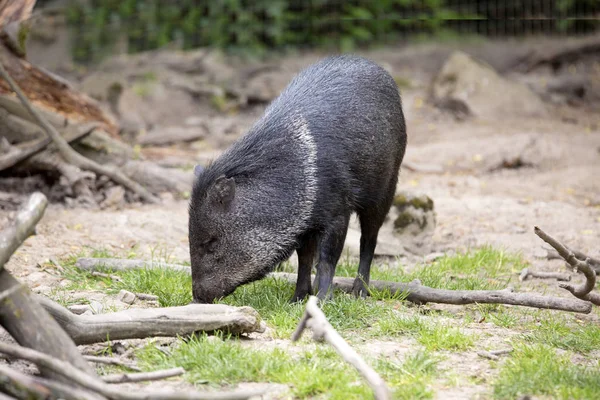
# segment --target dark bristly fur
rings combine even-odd
[[[395,82],[385,70],[370,60],[355,56],[328,57],[302,71],[272,103],[250,131],[205,170],[198,169],[189,208],[189,234],[194,302],[209,302],[233,292],[240,285],[262,278],[297,250],[299,262],[298,280],[293,300],[299,300],[312,292],[310,277],[312,268],[316,261],[318,296],[323,299],[330,291],[335,268],[342,251],[351,214],[357,212],[361,226],[360,261],[354,291],[356,295],[365,295],[378,233],[393,200],[400,165],[404,156],[407,137],[400,97]]]

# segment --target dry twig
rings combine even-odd
[[[10,76],[2,64],[0,62],[0,76],[5,80],[16,94],[24,106],[37,122],[46,132],[56,146],[62,157],[68,162],[79,168],[91,171],[99,175],[104,175],[110,178],[115,182],[129,189],[140,196],[143,199],[151,203],[158,203],[159,199],[137,183],[131,180],[117,169],[105,165],[101,165],[81,155],[71,148],[68,143],[60,134],[31,104],[17,84]]]
[[[104,382],[113,384],[134,382],[151,381],[160,380],[182,375],[185,373],[185,369],[179,367],[170,369],[139,373],[126,373],[107,375],[102,377]]]
[[[590,265],[595,271],[597,275],[600,275],[600,259],[589,257],[585,254],[580,251],[571,248],[566,246],[563,246],[574,254],[576,258],[584,262],[587,258]],[[564,261],[563,257],[555,250],[549,250],[547,256],[548,260],[555,259],[560,259]]]
[[[214,393],[188,392],[155,391],[149,392],[140,391],[130,392],[126,392],[119,388],[105,383],[94,376],[89,375],[82,371],[72,366],[70,363],[56,359],[45,354],[29,349],[4,343],[0,343],[0,352],[15,358],[26,360],[52,370],[56,373],[70,379],[71,382],[75,384],[113,400],[212,400],[247,399],[251,397],[263,394],[263,391],[246,391]]]
[[[90,362],[101,364],[119,366],[127,368],[134,371],[141,372],[141,369],[133,363],[124,361],[122,359],[114,357],[104,357],[88,355],[84,355],[83,358]]]
[[[570,281],[571,277],[569,274],[557,272],[533,271],[528,268],[524,268],[519,275],[519,280],[524,281],[530,278],[549,279],[555,279],[559,281]]]
[[[65,383],[58,382],[43,378],[35,377],[31,376],[10,368],[5,365],[0,365],[0,395],[3,391],[20,399],[54,399],[77,400],[106,400],[106,397],[97,394],[83,389],[71,386]],[[0,400],[4,399],[0,396]]]
[[[573,267],[577,271],[581,271],[587,279],[584,284],[578,287],[568,284],[559,284],[559,287],[567,290],[577,298],[588,301],[596,305],[600,306],[600,295],[592,292],[596,285],[596,274],[595,272],[589,263],[587,258],[583,261],[577,258],[574,253],[561,243],[547,234],[538,227],[536,226],[534,229],[535,234],[555,249],[567,263]]]
[[[331,344],[342,357],[347,362],[357,369],[360,374],[365,378],[373,390],[376,400],[386,400],[391,398],[390,392],[387,386],[383,380],[354,350],[339,334],[329,323],[321,309],[318,306],[318,299],[314,296],[310,296],[307,302],[305,312],[296,330],[293,334],[291,340],[294,342],[300,339],[304,330],[309,327],[312,330],[314,339],[318,341],[324,340]]]

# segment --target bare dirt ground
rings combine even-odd
[[[434,172],[401,171],[398,190],[426,193],[434,200],[437,224],[424,255],[407,255],[406,265],[413,264],[429,253],[458,251],[486,244],[522,252],[535,268],[561,270],[563,263],[547,261],[543,243],[532,231],[535,224],[573,248],[597,257],[600,253],[600,109],[548,104],[549,114],[542,118],[528,118],[500,115],[495,118],[475,118],[460,122],[427,104],[428,84],[449,50],[435,51],[422,47],[378,50],[363,53],[382,63],[411,84],[401,88],[408,129],[409,141],[405,159],[408,163],[435,165]],[[51,204],[37,229],[37,235],[29,238],[6,267],[35,290],[48,293],[51,288],[61,284],[60,279],[41,271],[37,264],[51,258],[58,259],[88,248],[103,248],[124,256],[133,251],[141,258],[170,256],[177,261],[189,260],[187,233],[187,200],[166,199],[161,205],[129,205],[117,210],[69,209],[60,204]],[[225,121],[238,121],[238,131],[224,140],[216,139],[190,145],[170,147],[170,155],[152,157],[175,157],[191,164],[218,154],[251,124],[264,105],[259,105],[240,114],[218,114]],[[190,103],[182,107],[183,97],[170,102],[158,93],[154,99],[136,107],[136,113],[154,115],[154,107],[160,107],[160,115],[179,114],[168,123],[173,125],[187,117],[202,117],[216,114]],[[442,384],[437,387],[437,399],[486,398],[485,383],[454,387]],[[459,363],[458,374],[485,376],[487,362],[473,353]],[[404,342],[383,342],[365,347],[400,358],[414,343],[408,339]],[[320,55],[310,54],[301,58],[293,57],[280,61],[285,78]],[[533,165],[514,169],[491,170],[505,159],[520,156]],[[479,323],[476,328],[487,330],[491,340],[502,341],[511,331]],[[287,345],[286,341],[272,339],[268,333],[253,336],[260,345]],[[485,49],[480,46],[471,49],[474,54],[495,54],[494,48]],[[349,234],[348,247],[356,248],[357,234]],[[0,211],[0,227],[11,213]],[[448,369],[458,360],[448,359]],[[504,49],[507,45],[498,45],[497,49]]]

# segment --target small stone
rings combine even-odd
[[[122,302],[129,305],[133,304],[136,298],[135,294],[131,292],[125,290],[121,290],[118,295],[117,299]]]
[[[89,305],[72,305],[67,307],[68,310],[77,315],[81,315],[85,313],[87,311],[91,311],[91,309]]]

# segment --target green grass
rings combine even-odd
[[[582,323],[574,321],[572,315],[545,312],[537,323],[528,325],[529,331],[522,336],[525,341],[549,345],[561,349],[586,354],[592,351],[600,350],[600,325],[596,322],[587,321]]]
[[[593,366],[587,368],[579,365],[573,364],[568,355],[558,355],[552,347],[540,344],[529,346],[525,345],[517,347],[500,371],[499,376],[494,385],[494,397],[500,399],[514,399],[524,395],[540,395],[558,399],[588,399],[597,398],[600,391],[600,363],[596,360]]]
[[[458,328],[449,326],[443,323],[436,323],[432,321],[425,321],[423,317],[418,316],[398,317],[391,319],[383,320],[378,323],[378,334],[382,336],[394,337],[403,336],[408,336],[415,337],[418,343],[424,346],[426,350],[431,351],[445,350],[462,351],[469,349],[475,344],[476,336],[464,333]]]
[[[437,369],[440,354],[473,351],[476,342],[484,347],[497,348],[496,343],[485,343],[485,336],[464,331],[465,327],[476,328],[476,322],[489,322],[517,333],[506,345],[512,344],[516,350],[500,363],[490,362],[495,375],[492,395],[498,398],[514,398],[521,394],[537,394],[558,398],[587,398],[598,391],[598,374],[573,364],[566,355],[557,356],[556,350],[587,355],[600,349],[600,328],[596,323],[578,321],[575,315],[545,310],[534,310],[486,304],[466,306],[460,312],[438,311],[402,302],[403,296],[380,291],[367,299],[356,299],[351,295],[336,291],[332,300],[322,304],[323,311],[334,328],[353,345],[368,346],[371,339],[380,338],[406,343],[406,338],[415,342],[415,352],[401,360],[388,355],[368,360],[390,386],[396,399],[428,399],[435,396],[434,380],[447,378],[451,372]],[[253,348],[238,340],[214,340],[201,336],[179,341],[168,356],[150,344],[138,355],[148,370],[182,365],[187,371],[185,379],[197,384],[204,383],[220,387],[251,381],[284,383],[290,386],[294,396],[300,398],[324,396],[333,399],[370,398],[370,390],[354,370],[350,367],[327,345],[316,345],[316,350],[307,351],[301,346],[312,341],[308,333],[298,346],[291,344],[292,351],[282,348]],[[372,279],[407,282],[418,278],[426,286],[454,289],[497,289],[505,287],[526,264],[521,257],[488,246],[461,254],[443,257],[432,264],[419,265],[407,271],[398,264],[373,267]],[[120,276],[121,282],[94,276],[73,266],[77,257],[60,261],[65,270],[64,275],[73,283],[51,294],[65,305],[73,302],[68,290],[89,289],[115,293],[122,289],[158,295],[160,306],[176,306],[191,302],[191,277],[187,274],[164,269],[150,269],[114,273]],[[304,304],[289,304],[295,285],[282,280],[267,278],[238,288],[234,293],[218,302],[235,306],[250,306],[257,310],[271,329],[270,336],[288,339],[304,312]],[[357,264],[346,259],[340,263],[337,272],[340,276],[355,277]],[[166,250],[156,249],[152,256],[153,260],[177,263]],[[111,252],[100,250],[77,256],[115,257]],[[287,262],[279,270],[294,271]],[[491,385],[488,380],[473,384]],[[133,250],[125,257],[135,257]]]
[[[464,254],[443,257],[433,264],[418,266],[408,274],[398,266],[394,268],[373,268],[373,279],[378,279],[408,282],[418,277],[425,286],[456,289],[480,289],[504,287],[514,269],[520,269],[524,263],[520,257],[487,246]],[[174,306],[188,304],[191,300],[191,278],[188,274],[164,269],[146,269],[114,273],[122,278],[121,282],[95,277],[74,267],[76,256],[63,263],[66,269],[65,276],[73,282],[67,289],[89,289],[104,290],[112,294],[124,289],[134,292],[158,295],[160,306]],[[403,294],[394,294],[387,292],[378,292],[368,299],[357,299],[347,294],[336,292],[332,300],[322,306],[332,326],[339,330],[353,330],[373,336],[389,335],[388,330],[399,329],[393,325],[405,323],[393,310],[405,306],[399,301],[404,298]],[[295,328],[304,308],[303,304],[289,304],[295,285],[276,279],[268,278],[239,287],[234,293],[218,302],[235,306],[250,306],[256,309],[269,325],[275,329],[275,336],[288,337]],[[440,335],[449,340],[455,340],[445,348],[468,348],[469,340],[457,331],[429,325],[420,329],[419,340],[429,348],[434,348],[432,342]],[[358,266],[346,259],[339,264],[337,275],[354,277]],[[174,263],[169,253],[164,250],[154,252],[152,258]],[[106,250],[92,251],[91,257],[106,258],[115,257]],[[287,263],[281,266],[280,270],[293,271],[292,267]]]
[[[393,386],[393,399],[429,399],[434,397],[434,393],[431,387],[431,383],[438,373],[437,367],[439,360],[428,352],[419,351],[408,356],[403,361],[393,361],[380,359],[376,362],[374,367],[381,375],[388,385]]]
[[[324,394],[331,399],[362,399],[371,397],[371,391],[354,369],[343,361],[335,351],[326,345],[317,345],[314,350],[308,350],[295,353],[278,348],[260,350],[244,346],[240,342],[228,340],[209,340],[206,335],[193,337],[187,341],[180,341],[171,354],[167,355],[150,344],[137,354],[141,362],[146,368],[166,368],[180,366],[186,369],[186,379],[194,383],[204,383],[217,386],[233,385],[242,382],[268,382],[288,384],[291,388],[293,395],[299,398]],[[401,361],[392,361],[384,359],[370,360],[372,365],[396,391],[394,398],[401,399],[405,398],[426,399],[432,398],[433,394],[428,386],[437,371],[437,360],[428,353],[418,352]]]
[[[478,249],[459,254],[443,257],[430,264],[420,265],[407,272],[400,268],[379,268],[375,267],[372,269],[371,280],[385,280],[403,282],[409,282],[418,278],[422,284],[430,287],[457,290],[492,290],[505,288],[513,277],[514,272],[522,270],[527,264],[520,254],[515,254],[488,246],[484,246]],[[357,268],[355,264],[345,260],[337,268],[336,275],[340,276],[355,277]]]

